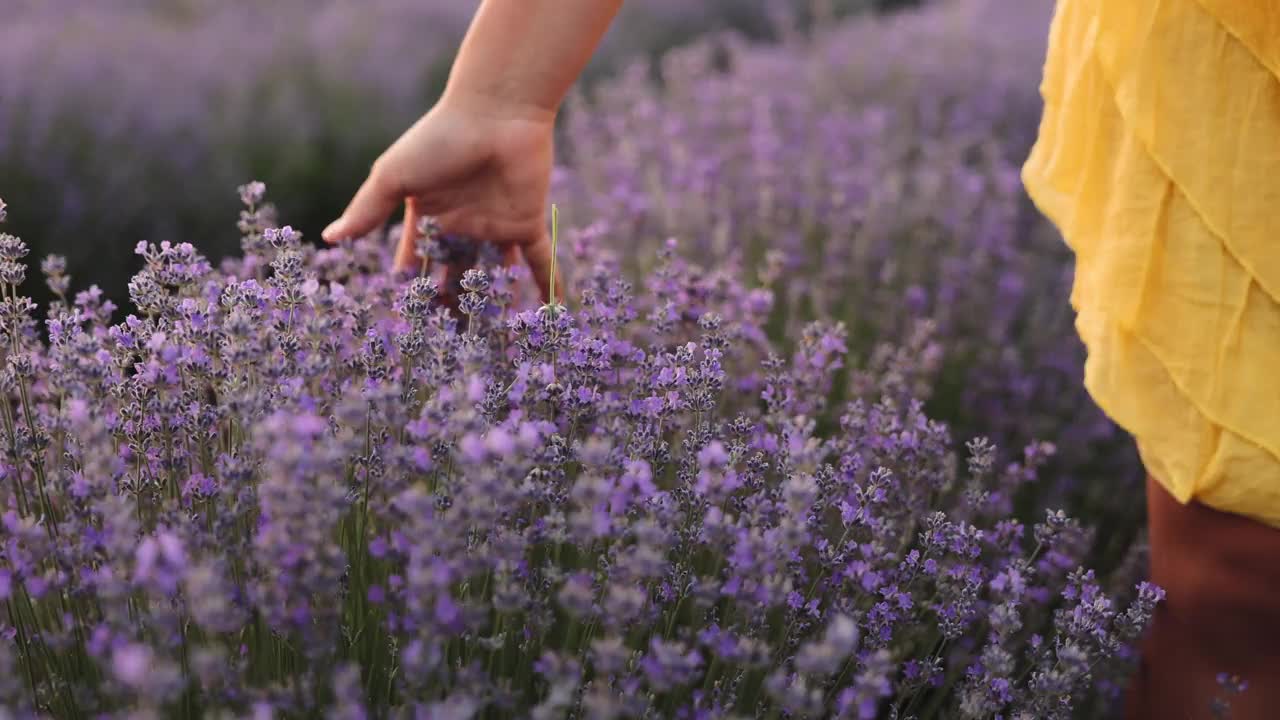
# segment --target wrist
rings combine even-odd
[[[441,96],[437,104],[441,108],[489,120],[504,121],[518,121],[553,126],[558,112],[558,106],[521,97],[517,95],[496,90],[489,91],[455,87],[451,82]]]

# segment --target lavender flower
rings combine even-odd
[[[189,243],[140,243],[130,314],[117,322],[100,289],[69,295],[74,258],[41,266],[58,296],[38,328],[32,303],[16,292],[28,248],[14,236],[0,236],[2,389],[12,413],[0,413],[0,595],[4,601],[0,703],[45,716],[574,716],[1065,717],[1105,706],[1162,594],[1141,580],[1141,543],[1099,542],[1089,527],[1084,452],[1110,433],[1063,383],[1080,361],[1062,317],[1024,285],[1061,289],[1061,263],[1026,244],[1013,166],[1021,142],[1028,79],[986,44],[948,52],[961,11],[942,7],[868,26],[855,19],[779,51],[720,36],[667,56],[662,90],[637,70],[600,86],[594,107],[569,117],[571,163],[557,172],[556,191],[574,211],[557,253],[575,278],[563,305],[517,292],[529,279],[475,243],[424,224],[425,253],[458,269],[447,278],[391,276],[389,232],[319,249],[278,221],[261,182],[239,187],[241,256],[213,265]],[[853,68],[842,50],[855,40],[893,61]],[[1082,566],[1112,544],[1127,554],[1107,577]],[[790,92],[797,76],[816,80],[813,96]],[[717,70],[712,49],[733,62]],[[1002,16],[975,0],[967,9]]]
[[[1211,703],[1210,710],[1215,720],[1225,720],[1232,717],[1230,707],[1230,697],[1244,692],[1248,689],[1248,682],[1237,675],[1221,672],[1216,677],[1216,682],[1226,697],[1215,697]]]

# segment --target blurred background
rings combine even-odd
[[[24,237],[37,256],[54,251],[68,256],[71,274],[82,284],[97,283],[119,303],[127,277],[138,267],[131,250],[137,239],[190,241],[213,257],[236,251],[236,186],[251,179],[265,180],[283,219],[313,237],[343,207],[377,153],[432,104],[441,90],[476,0],[0,0],[0,194],[12,208],[9,231]],[[711,32],[732,31],[757,42],[777,42],[783,28],[812,27],[816,12],[825,20],[916,4],[911,0],[647,0],[628,4],[582,81],[586,90],[634,62],[656,60],[665,51]],[[33,296],[45,299],[38,281],[30,283]]]

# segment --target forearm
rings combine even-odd
[[[532,119],[547,120],[553,118],[566,93],[582,71],[621,5],[622,0],[483,0],[463,42],[451,72],[443,100],[508,114],[524,114]]]

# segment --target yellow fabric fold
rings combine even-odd
[[[1272,454],[1218,424],[1211,422],[1177,389],[1160,362],[1138,338],[1122,330],[1118,324],[1107,321],[1105,314],[1088,309],[1078,315],[1078,328],[1090,354],[1086,364],[1086,385],[1101,407],[1116,422],[1134,434],[1143,461],[1149,472],[1183,504],[1193,498],[1206,505],[1280,527],[1280,464]]]
[[[1217,19],[1223,27],[1251,52],[1276,76],[1280,78],[1280,4],[1267,0],[1196,0],[1207,14]]]
[[[1156,163],[1176,182],[1211,229],[1272,297],[1280,299],[1280,254],[1277,250],[1275,221],[1280,200],[1280,78],[1197,0],[1065,0],[1065,4],[1086,3],[1098,17],[1095,55],[1114,90],[1114,100],[1129,127],[1144,142]],[[1236,2],[1240,5],[1266,5],[1270,3]],[[1226,2],[1213,4],[1224,11]]]
[[[1213,506],[1280,526],[1280,274],[1280,243],[1264,238],[1280,207],[1263,201],[1280,193],[1280,177],[1271,173],[1280,160],[1280,83],[1248,49],[1193,0],[1062,0],[1053,23],[1042,91],[1046,104],[1038,141],[1023,170],[1024,182],[1037,205],[1060,229],[1078,260],[1072,297],[1079,331],[1089,349],[1085,384],[1104,411],[1136,437],[1147,467],[1182,502],[1194,498]],[[1182,78],[1183,64],[1219,64],[1248,67],[1236,97],[1228,90],[1185,87],[1209,79],[1199,71]],[[1249,148],[1273,146],[1275,158],[1255,159]],[[1193,118],[1184,103],[1186,97],[1201,101]],[[1229,74],[1215,78],[1222,86],[1235,87],[1235,78]],[[1192,55],[1183,59],[1167,56],[1168,47]],[[1166,52],[1128,45],[1163,44]],[[1194,132],[1217,133],[1214,137],[1190,137]],[[1144,62],[1164,62],[1158,72]]]

